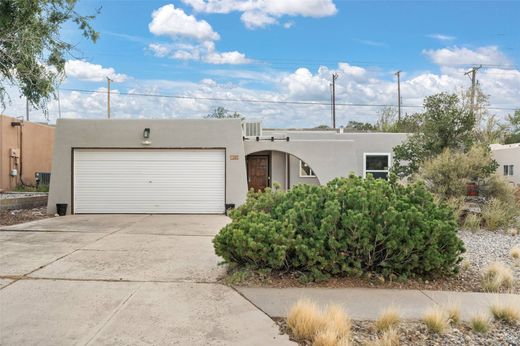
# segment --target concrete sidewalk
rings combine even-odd
[[[256,288],[235,287],[240,293],[271,317],[285,317],[291,306],[300,298],[307,298],[322,306],[332,303],[342,305],[351,318],[358,320],[374,320],[384,308],[391,306],[398,308],[403,319],[420,319],[425,311],[429,308],[436,305],[444,306],[448,304],[459,304],[463,320],[467,320],[478,312],[489,312],[489,306],[497,302],[508,305],[517,305],[520,309],[520,295],[514,294],[500,294],[469,292],[431,291],[387,289],[355,288]]]

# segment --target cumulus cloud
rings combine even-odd
[[[172,4],[168,4],[152,12],[152,20],[149,26],[150,32],[156,35],[166,35],[174,38],[179,37],[185,37],[192,38],[203,41],[206,40],[217,40],[220,38],[219,34],[215,32],[209,23],[204,20],[198,20],[192,15],[188,15],[181,9],[177,8]]]
[[[261,119],[266,127],[307,127],[330,123],[330,82],[332,73],[338,73],[337,86],[337,124],[345,124],[350,120],[373,122],[377,119],[381,104],[395,105],[397,98],[396,82],[391,72],[358,66],[345,61],[336,66],[313,69],[301,67],[288,72],[247,70],[210,70],[206,74],[213,76],[197,82],[178,80],[173,81],[157,80],[129,80],[118,87],[130,92],[154,94],[179,95],[187,98],[168,98],[128,96],[114,92],[112,99],[112,115],[117,118],[200,118],[219,106],[238,112],[251,119]],[[403,74],[401,80],[401,94],[405,113],[420,112],[424,97],[441,92],[458,92],[469,87],[470,83],[462,67],[452,66],[441,69],[439,73],[427,72]],[[520,97],[520,70],[494,67],[479,69],[478,80],[483,92],[490,96],[491,111],[501,117],[512,111],[497,108],[518,108]],[[102,118],[106,116],[106,89],[100,88],[95,92],[87,94],[62,90],[61,95],[61,109],[63,117]],[[16,116],[25,114],[25,105],[23,99],[18,99],[15,92],[9,91],[13,103],[4,113]],[[223,99],[269,101],[274,103],[258,103],[208,100],[208,98]],[[51,119],[56,119],[58,107],[53,100],[48,107]],[[311,101],[320,104],[305,104],[275,103],[281,101]],[[31,119],[38,120],[38,111],[31,111]],[[265,78],[261,89],[256,85],[263,75]],[[347,104],[364,104],[370,106],[343,106]]]
[[[220,39],[220,35],[213,30],[209,23],[203,20],[197,20],[193,15],[188,15],[181,9],[175,8],[173,4],[168,4],[152,12],[152,20],[149,26],[150,32],[156,35],[168,35],[173,41],[169,43],[152,43],[148,45],[148,49],[156,56],[161,57],[167,57],[179,60],[187,60],[202,61],[211,64],[229,64],[234,65],[251,63],[251,59],[247,58],[243,53],[236,51],[218,52],[215,47],[215,41]]]
[[[111,67],[106,68],[101,65],[97,64],[93,64],[82,60],[68,60],[65,65],[65,71],[67,76],[86,81],[99,82],[104,80],[108,77],[113,80],[117,82],[121,82],[125,81],[129,77],[124,74],[119,74]]]
[[[241,19],[248,28],[257,28],[276,23],[280,17],[285,16],[323,17],[335,15],[337,12],[336,6],[332,0],[308,0],[304,1],[296,0],[262,0],[258,1],[242,0],[182,0],[185,4],[189,5],[198,12],[213,13],[219,13],[242,12]]]
[[[436,64],[445,66],[468,65],[474,65],[478,64],[489,65],[511,65],[511,60],[506,55],[501,52],[497,46],[490,46],[480,47],[473,50],[468,48],[455,46],[434,50],[423,50],[423,54],[429,57]]]

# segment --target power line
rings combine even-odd
[[[204,100],[211,101],[234,102],[274,104],[303,105],[309,105],[326,106],[330,107],[330,102],[320,101],[287,101],[265,100],[230,98],[207,97],[197,96],[174,95],[156,94],[125,92],[118,92],[114,95],[150,97],[181,99]],[[379,104],[357,103],[336,103],[336,106],[355,107],[391,107],[397,105],[391,104]],[[62,91],[72,91],[82,93],[94,93],[103,94],[107,91],[66,88],[61,88]],[[517,110],[520,106],[515,108],[495,107],[487,107],[491,110]],[[423,108],[423,105],[402,105],[401,108]]]

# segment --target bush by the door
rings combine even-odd
[[[345,275],[359,275],[365,272],[379,273],[385,276],[396,275],[404,278],[412,276],[429,276],[455,272],[464,250],[462,241],[457,237],[457,226],[451,208],[444,204],[435,202],[431,193],[420,183],[404,186],[396,182],[351,176],[347,178],[338,178],[323,186],[299,185],[286,192],[268,190],[262,193],[250,193],[246,203],[231,213],[232,222],[222,229],[214,240],[215,251],[228,262],[255,268],[301,272],[315,279]]]

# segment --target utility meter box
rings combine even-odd
[[[10,157],[16,158],[19,157],[19,149],[15,148],[10,148]]]

